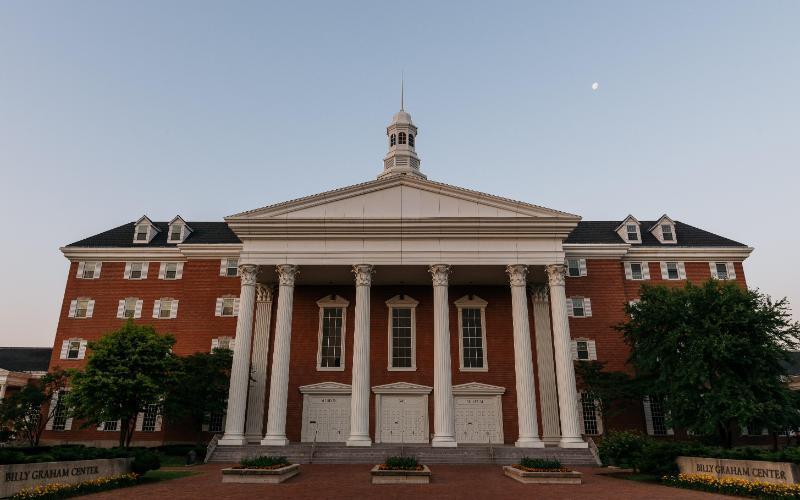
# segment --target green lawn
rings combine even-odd
[[[140,483],[150,483],[186,477],[198,474],[200,472],[188,470],[151,470],[144,474],[140,480]]]

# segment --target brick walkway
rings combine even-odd
[[[422,497],[442,499],[470,498],[474,500],[491,498],[519,500],[523,498],[550,499],[564,499],[581,498],[625,500],[644,499],[710,499],[727,497],[595,475],[590,468],[577,468],[584,473],[584,485],[524,485],[504,476],[500,466],[476,465],[437,465],[432,467],[433,479],[430,485],[370,485],[369,465],[302,465],[299,475],[280,485],[221,484],[220,464],[209,464],[193,468],[199,475],[92,495],[86,498],[100,499],[123,498],[150,500],[164,498],[169,500],[211,498],[219,500],[261,498],[322,499],[377,498],[381,500],[417,498]]]

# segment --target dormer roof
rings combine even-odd
[[[629,223],[634,223],[638,226],[640,226],[640,223],[633,215],[629,214],[614,230],[614,231],[618,231],[623,228]]]
[[[193,230],[179,214],[169,222],[168,229],[168,242],[173,243],[182,243],[189,235]],[[180,225],[181,229],[180,238],[177,240],[172,239],[172,230],[174,225]]]

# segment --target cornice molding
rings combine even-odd
[[[65,257],[71,261],[98,260],[106,262],[121,261],[135,261],[140,260],[153,261],[162,260],[168,258],[174,260],[186,260],[212,258],[239,255],[243,248],[243,244],[180,244],[175,246],[165,247],[148,247],[144,245],[136,247],[63,247],[59,249]]]
[[[694,260],[707,261],[721,259],[736,261],[743,261],[753,252],[754,248],[750,247],[672,247],[639,247],[631,248],[627,254],[622,260],[643,260],[650,259],[655,260],[672,259],[690,261]]]

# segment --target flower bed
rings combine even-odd
[[[786,485],[738,479],[733,478],[717,479],[710,475],[696,474],[680,474],[662,477],[662,481],[665,485],[728,495],[762,498],[800,498],[800,484]]]
[[[54,483],[21,490],[11,497],[12,500],[32,499],[43,500],[58,499],[98,492],[129,486],[137,484],[140,475],[133,473],[119,475],[99,478],[78,483],[71,484],[61,483]]]
[[[222,469],[222,482],[253,483],[257,483],[276,484],[284,482],[299,473],[299,464],[293,464],[289,463],[286,457],[264,456],[246,459],[242,459],[239,465],[230,468]]]
[[[371,472],[371,480],[372,484],[429,484],[431,475],[430,469],[426,466],[418,463],[414,457],[388,457],[384,463],[374,466]]]
[[[520,463],[503,467],[505,475],[521,483],[540,484],[581,484],[582,480],[582,474],[565,467],[557,460],[553,459],[534,459],[525,457],[520,460]]]

